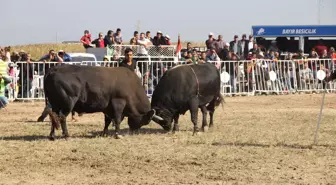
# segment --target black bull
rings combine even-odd
[[[50,139],[55,139],[55,128],[59,128],[60,123],[64,138],[69,136],[66,123],[66,118],[72,111],[80,114],[85,113],[103,112],[105,115],[105,125],[103,133],[107,135],[109,123],[113,120],[115,124],[115,136],[119,139],[120,124],[124,117],[128,117],[128,123],[130,130],[134,131],[149,123],[156,111],[151,110],[150,103],[140,80],[136,74],[130,70],[122,67],[114,68],[109,68],[86,66],[65,65],[52,67],[44,77],[44,87],[46,98],[52,106],[52,111],[50,115],[52,123],[50,135]]]
[[[153,120],[162,126],[166,130],[170,130],[174,118],[175,121],[173,131],[178,130],[178,119],[180,114],[185,114],[186,111],[190,110],[191,115],[191,119],[194,125],[194,134],[199,131],[197,124],[198,116],[198,108],[200,108],[203,114],[203,118],[202,129],[205,131],[207,127],[206,117],[207,111],[210,111],[210,126],[213,126],[213,115],[215,107],[221,104],[223,105],[224,100],[220,93],[220,75],[215,65],[208,63],[203,64],[183,65],[175,67],[167,71],[160,80],[153,93],[151,103],[152,109],[155,109],[156,113],[153,118]]]

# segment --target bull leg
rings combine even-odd
[[[112,118],[111,120],[110,117],[106,115],[104,115],[105,122],[105,126],[103,131],[102,136],[107,136],[108,134],[108,128],[111,122],[112,122]]]
[[[64,138],[68,138],[69,137],[66,121],[66,117],[68,116],[69,112],[63,113],[61,110],[60,115],[60,120],[62,131],[62,135]]]
[[[209,111],[210,119],[210,123],[209,127],[213,127],[213,119],[214,111]]]
[[[173,120],[174,118],[174,123],[173,132],[178,131],[179,131],[178,118],[179,120],[179,113],[178,113],[174,116]]]
[[[115,127],[116,125],[114,120],[112,120],[112,127]]]
[[[47,110],[48,115],[49,114],[51,122],[52,122],[51,125],[51,129],[49,137],[49,141],[50,140],[54,141],[55,139],[55,131],[56,127],[54,125],[58,120],[58,115],[57,113],[52,111],[52,110],[48,108],[49,109],[44,109]]]
[[[204,132],[208,131],[207,115],[207,110],[206,106],[201,106],[200,109],[201,107],[202,117],[202,131]]]
[[[115,137],[116,139],[120,139],[123,137],[120,134],[120,124],[123,118],[123,111],[126,105],[126,101],[122,99],[114,99],[113,101],[112,99],[112,104],[114,112],[115,118]]]
[[[75,117],[75,113],[76,112],[72,111],[72,122],[77,122],[78,121]]]
[[[198,124],[197,126],[198,118],[198,108],[199,102],[197,98],[195,97],[196,98],[192,98],[189,103],[190,110],[192,123],[194,124],[194,126],[193,135],[197,134],[199,131]]]
[[[212,100],[208,106],[206,107],[209,112],[210,118],[210,123],[209,127],[213,127],[213,117],[215,109],[215,100]]]
[[[43,111],[41,115],[38,119],[37,122],[43,122],[44,120],[48,115],[49,107],[46,106]]]
[[[55,139],[55,128],[52,123],[51,127],[51,131],[49,137],[50,140],[54,141]]]

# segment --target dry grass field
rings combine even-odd
[[[47,54],[48,54],[49,50],[54,49],[55,51],[64,50],[64,51],[69,53],[74,52],[85,52],[85,48],[80,44],[34,44],[30,45],[26,45],[12,46],[12,49],[10,50],[19,52],[22,50],[30,53],[33,59],[37,60],[43,56]]]
[[[54,49],[56,51],[61,50],[61,49],[68,53],[75,52],[84,52],[85,54],[85,50],[82,44],[32,44],[30,45],[24,45],[12,46],[11,49],[12,51],[16,51],[18,52],[22,50],[30,53],[33,59],[37,60],[48,53],[50,49]],[[194,47],[201,47],[205,46],[205,43],[199,43],[193,42],[192,45]],[[182,46],[186,48],[187,42],[182,42]],[[171,43],[175,45],[178,43]]]
[[[43,108],[43,102],[27,103],[11,103],[6,110],[0,110],[0,184],[140,184],[288,184],[336,184],[336,94],[327,94],[318,140],[318,145],[311,148],[321,101],[322,94],[314,95],[298,95],[243,97],[226,98],[224,110],[219,107],[215,113],[215,127],[204,133],[192,137],[192,125],[188,114],[180,117],[180,132],[174,134],[165,132],[154,122],[143,128],[139,135],[128,135],[127,122],[122,123],[124,136],[123,140],[117,140],[112,137],[98,137],[104,126],[102,114],[89,114],[79,117],[79,122],[68,122],[69,132],[71,136],[70,140],[59,139],[53,142],[47,139],[50,129],[49,117],[43,124],[35,122]],[[57,135],[62,134],[58,130]]]

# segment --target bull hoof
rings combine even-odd
[[[179,131],[179,127],[178,126],[174,126],[173,131],[174,132],[178,132]]]
[[[122,139],[124,137],[120,136],[122,135],[116,134],[114,136],[115,139]]]
[[[209,128],[208,126],[204,126],[203,128],[202,126],[202,131],[205,132],[206,132],[210,129]]]
[[[55,136],[50,136],[48,137],[50,141],[55,141]]]
[[[62,134],[62,137],[60,138],[67,139],[69,138],[69,134]]]
[[[213,126],[213,124],[210,124],[209,127],[212,128]]]
[[[74,118],[73,120],[72,118],[72,122],[78,122],[78,120]]]
[[[200,136],[201,134],[201,132],[197,132],[199,131],[195,132],[194,131],[193,136]]]
[[[45,120],[43,118],[39,117],[37,121],[38,122],[43,122]]]
[[[107,130],[103,130],[102,134],[101,132],[101,137],[107,137],[109,133],[108,132]]]
[[[130,130],[130,135],[139,135],[140,131],[141,130],[138,129],[134,130]]]

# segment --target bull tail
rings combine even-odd
[[[219,93],[218,94],[215,98],[214,96],[214,98],[206,107],[208,111],[212,111],[213,112],[215,108],[215,107],[219,107],[217,106],[222,105],[223,110],[224,108],[224,102],[225,104],[224,96]]]
[[[53,109],[48,108],[48,114],[50,118],[52,126],[57,129],[59,129],[60,126],[60,122],[59,117],[56,113],[51,110]],[[48,107],[48,101],[47,97],[45,98],[46,108]]]
[[[226,103],[224,99],[224,96],[219,93],[219,94],[216,99],[215,102],[215,107],[219,106],[220,104],[224,110],[224,103]]]
[[[49,115],[52,123],[52,126],[56,128],[57,129],[59,129],[60,125],[60,120],[58,115],[54,112],[51,112],[53,111],[49,109],[48,112]]]

